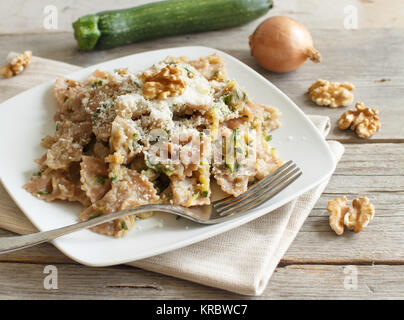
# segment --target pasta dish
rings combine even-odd
[[[28,191],[38,198],[47,201],[63,200],[80,202],[84,207],[78,217],[83,221],[120,210],[151,203],[165,203],[189,207],[210,204],[213,180],[226,194],[238,196],[246,192],[250,183],[263,178],[278,168],[283,163],[275,148],[271,147],[271,131],[279,127],[280,112],[276,108],[254,102],[235,80],[228,78],[223,60],[216,54],[190,61],[184,57],[169,57],[141,72],[132,72],[126,68],[109,71],[96,70],[84,82],[63,78],[56,79],[53,90],[57,106],[54,118],[56,129],[54,135],[42,138],[42,146],[48,150],[38,161],[39,170],[24,187]],[[91,228],[101,234],[118,237],[124,236],[134,225],[136,216],[129,216]],[[137,218],[147,218],[150,214],[139,214]]]

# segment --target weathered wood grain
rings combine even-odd
[[[365,0],[342,0],[332,3],[332,8],[330,12],[330,4],[321,0],[290,0],[286,1],[274,0],[274,8],[265,16],[280,15],[286,15],[298,20],[310,28],[343,29],[345,20],[355,8],[358,16],[358,28],[396,28],[404,26],[404,21],[400,19],[398,13],[404,11],[404,4],[397,0],[385,0],[381,1]],[[7,13],[7,17],[0,20],[0,33],[43,33],[72,31],[71,23],[80,16],[105,10],[111,10],[131,7],[159,0],[141,0],[89,1],[83,2],[60,0],[37,0],[33,2],[21,0],[3,0],[0,4],[0,13]],[[57,30],[48,30],[44,28],[43,21],[50,12],[44,12],[45,7],[51,4],[57,9]]]
[[[6,35],[0,35],[0,57],[6,56],[9,51],[21,51],[27,49],[32,49],[35,55],[58,60],[81,66],[87,66],[114,58],[149,50],[188,45],[198,45],[213,46],[230,54],[244,62],[259,72],[282,90],[308,114],[317,114],[330,116],[333,127],[328,138],[351,142],[386,141],[399,142],[404,141],[404,132],[398,119],[404,118],[404,108],[402,108],[404,92],[404,47],[402,43],[404,36],[403,29],[371,29],[350,31],[346,30],[313,30],[313,36],[318,39],[317,46],[324,58],[320,64],[306,63],[304,67],[287,74],[277,74],[266,71],[257,65],[250,55],[247,38],[251,31],[247,28],[235,28],[224,32],[213,32],[173,37],[130,45],[109,50],[90,52],[79,52],[76,48],[75,42],[71,33],[65,33]],[[348,108],[334,109],[316,106],[309,99],[306,92],[309,86],[319,78],[323,78],[336,81],[350,81],[356,85],[355,96],[355,101],[362,101],[369,106],[379,108],[381,114],[382,128],[370,141],[357,138],[355,134],[349,131],[340,131],[335,125],[340,116]],[[380,82],[381,78],[389,81]]]
[[[76,263],[67,257],[52,245],[50,244],[43,244],[22,250],[0,255],[0,264],[6,262],[20,263],[45,264],[56,264],[67,263],[74,264]],[[1,229],[0,230],[0,237],[16,236],[17,234]]]
[[[290,264],[297,262],[302,263],[350,263],[357,264],[365,263],[404,264],[404,238],[403,240],[404,229],[403,216],[393,217],[382,217],[376,215],[373,221],[361,233],[357,234],[350,231],[345,231],[344,235],[339,236],[330,230],[328,219],[328,213],[324,212],[322,216],[318,217],[309,217],[300,231],[292,244],[283,258],[283,262]]]
[[[263,299],[296,299],[300,298],[311,299],[375,299],[383,298],[392,299],[404,299],[404,266],[377,265],[373,266],[356,266],[358,278],[356,289],[345,289],[344,282],[346,275],[344,271],[345,265],[296,265],[277,268],[268,287],[260,297],[246,297],[216,289],[194,284],[190,282],[145,271],[130,267],[122,266],[106,268],[87,268],[79,265],[63,264],[57,265],[58,275],[58,290],[44,290],[43,282],[46,274],[42,273],[46,264],[0,263],[0,298],[15,299],[122,299],[201,299]],[[301,285],[303,278],[305,285]]]
[[[359,235],[347,230],[343,236],[338,236],[330,229],[328,221],[328,211],[324,210],[315,210],[317,216],[309,216],[296,238],[281,261],[281,264],[294,264],[298,263],[313,264],[325,263],[338,264],[370,264],[374,263],[385,264],[404,264],[404,227],[403,216],[380,216],[378,210],[373,221]],[[53,263],[74,263],[50,244],[44,244],[38,246],[6,254],[0,255],[0,262]],[[0,236],[10,236],[15,234],[3,231]]]
[[[344,154],[342,158],[339,162],[335,172],[336,175],[375,176],[404,176],[404,144],[398,143],[389,144],[391,143],[380,144],[376,144],[346,144]]]

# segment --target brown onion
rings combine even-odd
[[[299,68],[308,58],[314,62],[320,62],[321,58],[320,54],[313,46],[313,41],[310,33],[306,27],[300,23],[288,17],[282,16],[276,16],[263,21],[249,38],[249,42],[251,50],[251,54],[261,66],[271,71],[278,72],[288,72]]]

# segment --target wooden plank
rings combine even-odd
[[[387,264],[404,264],[404,238],[403,240],[404,229],[403,216],[395,217],[381,217],[376,215],[374,219],[361,233],[357,234],[350,231],[345,231],[344,235],[340,236],[336,235],[331,229],[328,222],[328,213],[324,211],[322,216],[318,217],[314,217],[310,216],[307,220],[294,241],[281,261],[286,264],[305,263],[324,263],[339,264],[343,263],[364,264],[380,263]]]
[[[404,144],[397,143],[393,144],[377,144],[346,144],[344,154],[338,165],[334,174],[337,175],[374,176],[404,176]]]
[[[318,48],[324,56],[323,62],[319,64],[308,63],[297,71],[286,74],[276,74],[265,71],[255,63],[249,52],[247,37],[252,31],[246,27],[231,29],[225,32],[214,32],[174,37],[139,43],[109,50],[90,52],[78,52],[71,33],[52,33],[44,35],[38,34],[0,35],[0,56],[6,56],[9,50],[19,51],[31,48],[36,55],[83,66],[87,66],[100,62],[134,53],[163,48],[190,45],[199,45],[214,46],[236,57],[259,72],[282,90],[308,114],[317,114],[330,116],[333,127],[328,138],[352,142],[384,141],[399,142],[404,141],[404,132],[398,119],[404,118],[404,108],[402,108],[402,97],[404,93],[404,46],[401,45],[404,38],[402,29],[377,29],[349,31],[345,30],[313,30],[313,35],[317,40]],[[350,81],[356,85],[355,96],[355,101],[363,101],[369,106],[379,108],[381,113],[382,129],[370,141],[357,138],[355,134],[349,131],[344,132],[335,127],[339,117],[348,108],[334,109],[316,106],[309,99],[306,92],[309,86],[319,77],[336,81]],[[379,79],[388,79],[380,83]]]
[[[388,179],[384,176],[355,176],[354,174],[350,175],[346,174],[347,175],[334,175],[331,180],[326,190],[326,192],[336,193],[341,194],[345,194],[353,191],[354,189],[356,193],[364,194],[372,192],[378,192],[382,193],[385,192],[398,193],[402,195],[404,192],[404,176],[389,176]],[[384,195],[379,194],[380,197]]]
[[[277,269],[262,296],[256,297],[247,297],[200,285],[178,279],[124,266],[105,268],[90,268],[77,265],[57,265],[58,275],[58,290],[44,290],[43,282],[46,275],[43,273],[45,265],[39,264],[0,263],[0,299],[147,299],[198,299],[202,297],[206,299],[316,299],[320,298],[327,299],[376,299],[381,298],[400,299],[404,298],[404,266],[356,266],[357,276],[357,287],[351,290],[345,289],[344,282],[346,275],[344,271],[345,265],[338,266],[318,265],[302,265],[282,267]]]
[[[43,244],[21,250],[8,253],[0,255],[0,262],[31,263],[42,263],[51,264],[72,263],[76,263],[67,257],[52,245],[47,243]],[[18,236],[16,234],[11,232],[0,228],[0,237]]]
[[[367,193],[366,195],[370,200],[371,203],[375,205],[376,211],[376,216],[386,218],[399,217],[403,218],[404,214],[404,200],[402,194],[390,193],[383,193],[381,196],[380,193]],[[354,198],[361,197],[365,195],[363,194],[346,192],[342,194],[340,193],[324,193],[316,204],[310,215],[312,217],[320,217],[326,215],[328,215],[326,209],[329,200],[331,200],[344,194],[345,194],[350,202]]]
[[[349,278],[344,277],[349,276],[352,269],[346,269],[346,265],[339,266],[319,265],[302,265],[300,266],[288,266],[284,268],[278,268],[272,278],[262,297],[264,299],[339,299],[403,299],[404,295],[404,266],[356,266],[358,276],[357,289],[345,289],[344,283],[346,278],[349,285]]]
[[[303,1],[292,0],[288,1],[275,1],[274,7],[267,16],[284,15],[294,18],[311,28],[339,29],[344,27],[344,21],[350,12],[345,9],[353,8],[358,13],[358,25],[359,29],[370,28],[398,28],[404,26],[404,20],[397,18],[397,13],[404,11],[404,6],[401,1],[393,0],[376,1],[360,0],[342,0],[333,3],[332,9],[322,0],[309,0]],[[0,4],[0,11],[8,13],[0,22],[0,33],[45,33],[67,31],[72,31],[71,23],[80,16],[105,10],[111,10],[136,6],[157,0],[116,0],[112,2],[107,0],[81,2],[79,6],[74,0],[54,0],[50,3],[58,10],[57,30],[48,30],[43,27],[43,22],[48,13],[44,12],[45,7],[50,5],[49,0],[37,0],[33,2],[27,2],[23,0],[3,0]],[[315,19],[312,18],[315,13]],[[253,24],[258,23],[261,19]]]
[[[331,229],[328,222],[328,213],[325,209],[313,211],[317,214],[309,216],[296,238],[280,262],[284,264],[294,264],[301,263],[312,264],[325,263],[338,264],[361,263],[404,264],[404,230],[403,213],[399,216],[381,216],[378,209],[374,220],[359,235],[347,230],[343,236],[337,236]],[[14,252],[0,255],[0,262],[45,263],[71,263],[73,262],[50,244],[44,244]],[[10,236],[14,234],[3,231],[0,236]]]
[[[32,233],[38,231],[29,220],[25,216],[22,212],[17,206],[4,188],[0,182],[0,227],[3,227],[10,231],[16,232],[22,234]]]

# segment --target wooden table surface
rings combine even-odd
[[[9,51],[32,50],[35,55],[84,66],[147,50],[188,45],[203,45],[215,47],[232,55],[255,69],[286,93],[308,114],[328,115],[331,119],[332,129],[328,139],[341,141],[345,146],[346,151],[326,189],[291,246],[281,261],[262,296],[246,297],[216,289],[126,266],[92,268],[79,265],[62,254],[50,244],[46,244],[0,256],[0,298],[7,299],[25,298],[30,299],[94,298],[99,299],[252,299],[345,298],[376,299],[404,298],[404,21],[404,3],[399,0],[378,0],[336,1],[313,0],[307,1],[275,0],[275,7],[268,15],[287,15],[303,22],[311,31],[317,48],[325,59],[319,64],[308,63],[295,72],[284,74],[270,73],[257,66],[249,53],[247,38],[260,21],[238,28],[214,32],[181,36],[145,42],[105,51],[85,53],[77,51],[69,24],[80,15],[105,9],[126,7],[147,1],[101,1],[93,2],[52,0],[58,11],[58,29],[51,31],[43,29],[44,9],[50,1],[2,0],[0,6],[0,57],[5,57]],[[338,81],[349,81],[355,84],[355,100],[380,109],[382,128],[371,140],[358,139],[352,132],[343,132],[336,128],[336,121],[346,108],[332,109],[315,106],[307,97],[306,90],[318,77]],[[360,234],[347,233],[339,238],[328,226],[327,201],[342,195],[349,197],[367,196],[376,207],[376,215],[372,223]],[[58,290],[46,290],[43,285],[44,267],[51,264],[58,268],[59,280]],[[350,30],[344,29],[347,14],[352,8],[358,12],[358,29]],[[357,287],[349,289],[343,282],[353,269],[357,274]],[[1,197],[0,210],[18,210],[7,197]],[[0,229],[0,236],[10,236],[11,232]]]

